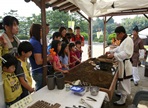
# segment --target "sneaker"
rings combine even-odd
[[[133,81],[133,78],[131,78],[131,81]]]
[[[134,82],[134,85],[137,86],[138,86],[138,82]]]
[[[117,101],[116,100],[113,104],[116,106],[124,106],[126,104],[124,103],[120,103]]]
[[[121,106],[125,105],[126,99],[127,96],[122,95],[120,99],[120,100],[114,102],[114,105],[117,106]]]
[[[115,93],[116,96],[121,97],[122,94],[120,93]]]

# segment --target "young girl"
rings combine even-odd
[[[3,19],[2,23],[0,23],[0,29],[3,29],[4,31],[4,32],[0,37],[1,37],[0,42],[1,45],[3,49],[2,50],[2,55],[7,54],[5,53],[10,53],[14,55],[18,54],[17,53],[17,48],[20,42],[19,40],[15,35],[18,33],[19,29],[18,24],[19,26],[19,22],[15,17],[11,16],[5,16]]]
[[[71,65],[70,63],[70,68],[74,67],[76,62],[79,61],[77,62],[82,62],[80,60],[76,55],[75,50],[76,52],[75,44],[74,43],[70,43],[69,45],[70,55],[70,61]]]
[[[69,69],[68,62],[68,45],[66,43],[62,43],[62,47],[60,52],[59,53],[60,59],[62,66],[62,70],[68,70]]]
[[[81,41],[76,41],[75,43],[76,47],[76,51],[75,52],[79,60],[81,61],[81,57],[83,50],[82,52],[81,45]],[[77,60],[76,65],[80,63],[80,61],[79,63]]]
[[[68,73],[68,70],[62,70],[62,66],[60,62],[60,60],[58,54],[60,52],[61,48],[61,41],[57,40],[53,40],[51,46],[51,50],[53,48],[56,54],[54,55],[53,56],[53,60],[51,61],[51,65],[52,64],[55,71],[59,71],[64,73]]]

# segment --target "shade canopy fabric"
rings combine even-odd
[[[104,15],[111,13],[118,12],[120,12],[124,10],[136,9],[148,9],[148,5],[148,0],[66,0],[74,4],[75,5],[81,10],[89,17],[96,17]],[[147,11],[146,15],[148,12],[148,10]]]
[[[139,32],[140,35],[143,35],[148,36],[148,28],[145,29]]]

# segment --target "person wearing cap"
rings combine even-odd
[[[138,65],[140,61],[139,60],[139,51],[140,49],[144,49],[143,41],[142,40],[138,35],[138,30],[139,32],[138,26],[135,26],[133,29],[133,33],[132,31],[133,36],[134,48],[134,52],[132,58],[131,57],[133,68],[132,66],[133,79],[135,86],[138,86],[138,83],[140,79],[138,72]]]
[[[110,52],[106,52],[108,58],[115,58],[118,62],[118,78],[119,82],[117,88],[117,92],[119,93],[116,93],[122,97],[117,101],[114,102],[114,105],[119,106],[125,105],[125,104],[127,97],[131,92],[131,84],[130,79],[132,76],[132,65],[130,59],[132,57],[133,53],[133,40],[128,36],[127,35],[124,27],[122,26],[120,26],[116,28],[115,31],[117,38],[117,39],[121,40],[121,42],[119,46],[114,49],[109,51]]]

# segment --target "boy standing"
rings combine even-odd
[[[23,94],[22,92],[21,98],[23,98],[29,94],[30,93],[34,91],[34,88],[32,88],[32,80],[29,69],[28,70],[27,64],[28,66],[27,62],[27,58],[29,58],[32,54],[33,47],[32,46],[29,42],[25,41],[21,42],[18,48],[18,54],[19,54],[18,58],[19,62],[18,62],[22,68],[21,69],[18,74],[20,75],[18,77],[22,86]]]
[[[9,106],[13,104],[21,99],[20,97],[22,93],[22,89],[19,81],[17,77],[14,72],[16,68],[17,63],[18,63],[16,58],[10,54],[6,54],[2,56],[6,61],[2,61],[2,77],[4,84],[3,83],[4,89],[5,101],[8,106]]]

